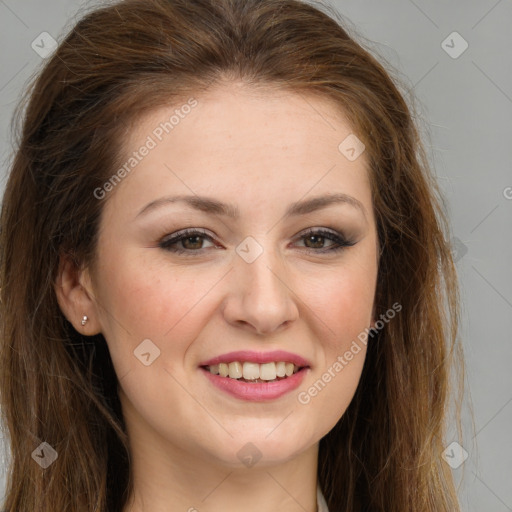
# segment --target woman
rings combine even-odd
[[[201,511],[260,510],[453,512],[459,508],[450,470],[441,457],[451,360],[463,365],[457,337],[458,296],[455,272],[446,236],[449,228],[408,107],[384,68],[335,21],[316,7],[295,0],[126,0],[92,12],[77,24],[51,57],[29,93],[19,143],[4,196],[1,222],[2,406],[11,443],[12,460],[4,509],[11,511]]]

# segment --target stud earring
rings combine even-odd
[[[85,315],[84,315],[81,321],[81,325],[84,326],[85,326],[86,322],[88,321],[88,317]]]

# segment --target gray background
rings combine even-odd
[[[461,334],[465,347],[469,394],[465,403],[465,439],[462,445],[469,455],[466,461],[453,471],[458,481],[463,477],[460,492],[463,511],[512,512],[512,442],[510,436],[512,421],[512,346],[510,339],[512,322],[512,0],[454,0],[450,1],[402,0],[330,0],[331,4],[367,42],[373,52],[385,59],[398,70],[402,82],[416,94],[418,119],[425,133],[429,154],[446,198],[452,225],[457,263],[462,287],[463,313]],[[43,31],[60,41],[85,3],[78,0],[0,0],[0,111],[1,191],[4,186],[11,153],[10,118],[26,80],[41,67],[43,60],[30,46]],[[5,462],[0,467],[0,499],[4,492]],[[469,395],[474,409],[474,428],[469,417]],[[469,47],[460,55],[465,40]],[[459,453],[448,450],[451,458]],[[455,31],[464,39],[451,35]]]

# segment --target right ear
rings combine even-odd
[[[73,257],[67,253],[61,253],[59,260],[59,266],[54,288],[61,311],[78,332],[88,336],[96,335],[101,332],[101,326],[99,320],[98,310],[92,288],[92,284],[89,271],[78,267]],[[83,326],[81,322],[86,315],[87,320]]]

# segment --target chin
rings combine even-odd
[[[288,425],[286,429],[280,426],[273,425],[273,429],[248,429],[244,432],[229,439],[222,443],[223,449],[219,452],[211,447],[209,451],[220,464],[233,468],[250,468],[256,465],[261,468],[283,463],[293,459],[311,447],[318,439],[308,439],[303,428]]]

